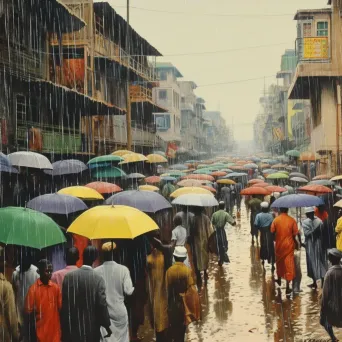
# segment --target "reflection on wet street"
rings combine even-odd
[[[187,341],[195,342],[238,341],[303,341],[308,339],[329,341],[328,335],[319,323],[319,291],[314,291],[307,287],[311,282],[306,273],[305,250],[301,250],[301,265],[303,277],[301,284],[302,293],[298,296],[287,299],[285,295],[285,281],[279,289],[272,280],[271,273],[271,268],[268,264],[264,273],[259,257],[259,246],[251,246],[251,240],[249,232],[249,222],[247,218],[244,208],[237,227],[228,227],[229,252],[230,264],[225,264],[221,269],[217,265],[217,261],[213,258],[210,265],[210,276],[207,286],[202,288],[201,294],[202,314],[202,321],[191,325],[187,337]],[[144,331],[145,341],[152,341],[154,335],[149,326],[147,318]],[[335,329],[337,338],[342,339],[341,331]]]

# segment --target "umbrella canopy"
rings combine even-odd
[[[1,226],[0,233],[0,243],[30,247],[40,249],[66,242],[65,236],[57,224],[48,216],[40,212],[28,208],[14,207],[8,207],[4,208],[0,208],[0,222]]]
[[[289,174],[289,177],[299,177],[307,179],[308,178],[305,174],[297,172],[293,172]]]
[[[162,156],[166,158],[166,156],[165,152],[161,151],[153,151],[153,154],[157,154]]]
[[[211,175],[211,176],[216,177],[223,177],[227,175],[227,173],[222,171],[214,171],[216,172],[212,172]]]
[[[132,173],[128,175],[127,178],[128,179],[142,179],[146,177],[142,174],[140,173],[139,173]]]
[[[271,167],[274,169],[283,169],[287,167],[287,165],[285,164],[276,164]]]
[[[225,178],[227,179],[221,179],[217,180],[217,183],[220,184],[232,185],[236,184],[235,181]]]
[[[85,185],[85,186],[94,190],[101,194],[106,194],[115,193],[123,191],[123,189],[117,185],[112,183],[99,181],[97,182],[92,182]]]
[[[170,164],[169,169],[174,170],[183,171],[188,169],[188,167],[186,165],[182,164],[173,164],[175,165],[171,165]]]
[[[274,203],[270,206],[273,208],[296,208],[303,207],[318,206],[323,204],[323,201],[318,197],[310,195],[304,194],[291,194],[280,198],[273,202]]]
[[[121,157],[128,154],[134,154],[134,152],[127,150],[118,150],[114,152],[111,154],[117,156]]]
[[[276,172],[278,173],[274,173],[267,176],[266,179],[288,179],[289,177],[289,176],[283,173]]]
[[[246,164],[245,163],[244,168],[249,169],[257,169],[258,167],[258,165],[254,163],[248,163],[250,164]]]
[[[96,239],[133,239],[143,234],[159,229],[156,223],[147,215],[141,211],[133,207],[118,205],[114,206],[110,205],[102,205],[90,209],[81,215],[72,223],[67,232],[77,234],[86,237],[91,240]]]
[[[27,207],[34,210],[44,213],[54,214],[67,215],[80,211],[87,210],[88,208],[84,202],[78,198],[73,196],[55,193],[56,194],[45,194],[34,198],[27,203]]]
[[[148,160],[143,154],[135,153],[129,153],[131,154],[126,154],[121,157],[124,159],[124,160],[119,163],[119,165],[130,164],[128,163],[144,162]]]
[[[221,169],[220,172],[225,172],[226,174],[229,173],[233,173],[233,170],[225,168],[226,169]]]
[[[290,150],[286,152],[286,154],[287,156],[299,158],[300,156],[300,152],[296,150]]]
[[[254,195],[262,195],[267,196],[265,195],[270,195],[271,192],[265,188],[255,185],[255,186],[250,187],[242,190],[240,193],[242,195],[249,195],[247,196]]]
[[[96,164],[109,163],[118,162],[116,163],[123,161],[123,158],[119,157],[121,156],[111,155],[103,155],[105,156],[100,156],[93,158],[88,161],[87,165],[92,165]]]
[[[264,175],[265,174],[269,174],[278,173],[278,171],[274,169],[266,169],[262,171]]]
[[[265,182],[262,182],[254,184],[253,183],[252,187],[263,187],[264,188],[270,186],[270,184]]]
[[[86,170],[87,170],[87,166],[81,161],[73,159],[68,159],[70,160],[63,160],[52,163],[53,170],[45,170],[44,172],[47,174],[54,176],[58,176],[70,174],[75,174],[80,173]]]
[[[211,175],[197,174],[191,174],[193,175],[188,175],[181,178],[184,179],[194,179],[198,180],[209,181],[213,182],[215,180],[214,177],[210,176]]]
[[[303,192],[301,191],[317,194],[332,193],[333,191],[329,188],[325,186],[321,185],[308,185],[301,187],[296,190]]]
[[[303,161],[315,161],[320,159],[320,156],[317,154],[315,154],[311,152],[304,152],[300,154],[300,160]]]
[[[161,176],[161,181],[168,182],[173,182],[177,181],[177,178],[175,177],[167,176],[163,176],[162,178]]]
[[[280,170],[277,172],[281,173],[285,173],[283,174],[289,175],[289,172],[284,170]]]
[[[165,173],[161,175],[161,177],[165,177],[169,176],[177,178],[182,178],[180,177],[186,176],[186,173],[179,171],[170,171],[172,172]]]
[[[211,195],[213,194],[209,191],[200,187],[184,187],[176,190],[170,194],[170,197],[175,198],[176,198],[181,195],[188,194],[207,194]]]
[[[342,200],[340,200],[333,205],[335,207],[342,208]]]
[[[153,184],[155,184],[160,183],[161,179],[161,177],[157,176],[149,176],[151,177],[147,177],[144,179],[146,183]]]
[[[249,181],[248,184],[253,184],[251,185],[255,184],[264,182],[260,179],[253,179]]]
[[[202,207],[210,207],[217,206],[218,204],[217,200],[215,198],[212,194],[208,195],[209,194],[186,194],[178,196],[176,199],[175,198],[172,202],[173,205],[195,206]]]
[[[205,185],[201,185],[200,187],[209,191],[213,193],[216,193],[216,191],[213,187]]]
[[[319,175],[313,178],[313,181],[318,180],[329,180],[334,176],[330,175],[324,174],[323,175]]]
[[[234,172],[232,173],[231,173],[225,176],[225,178],[238,178],[247,176],[247,174],[245,173],[240,173]]]
[[[100,179],[107,178],[117,178],[126,177],[126,173],[122,170],[120,168],[112,167],[108,167],[110,168],[101,169],[97,169],[92,172],[92,178]]]
[[[314,185],[312,184],[318,185],[329,186],[333,186],[335,185],[332,181],[328,180],[315,180],[310,182],[309,181],[308,185]]]
[[[102,200],[104,199],[102,195],[95,190],[91,188],[84,186],[70,186],[72,187],[67,187],[60,190],[57,192],[60,194],[70,195],[85,200]]]
[[[273,193],[274,192],[278,192],[280,193],[288,191],[287,189],[279,186],[274,186],[270,185],[272,186],[268,186],[264,188],[266,189]]]
[[[168,161],[165,157],[159,154],[150,154],[146,156],[147,158],[147,162],[150,163],[167,163]]]
[[[0,164],[0,174],[1,172],[8,173],[12,173],[17,174],[19,173],[18,170],[11,166],[3,165],[5,164]]]
[[[148,191],[128,190],[130,191],[125,191],[114,195],[109,198],[105,201],[105,204],[110,205],[123,205],[135,208],[147,213],[155,213],[161,210],[167,209],[171,207],[170,203],[161,195],[155,192]]]
[[[342,175],[337,175],[339,176],[335,176],[330,179],[330,181],[337,181],[342,180]]]
[[[15,152],[8,155],[8,158],[12,165],[20,167],[25,167],[41,169],[47,169],[52,170],[53,168],[51,163],[50,162],[44,155],[37,153],[33,152],[22,151],[18,152]]]
[[[308,180],[304,178],[300,177],[293,177],[289,179],[291,180],[289,181],[291,181],[299,183],[308,183]]]
[[[201,187],[203,185],[202,181],[193,179],[186,179],[177,183],[178,186],[185,187]]]
[[[199,174],[208,175],[212,175],[210,174],[214,171],[212,169],[206,168],[201,168],[203,169],[199,169],[195,171],[194,170],[194,174]]]
[[[260,168],[263,169],[271,168],[271,165],[270,164],[266,164],[264,163],[260,165]]]
[[[159,190],[159,188],[155,186],[151,185],[141,185],[140,187],[139,185],[139,190],[142,191],[149,191],[158,192]]]

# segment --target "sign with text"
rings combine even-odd
[[[304,39],[304,59],[328,59],[329,57],[329,48],[328,37],[307,37],[305,38]]]

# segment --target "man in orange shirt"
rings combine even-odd
[[[30,335],[35,331],[36,338],[37,342],[60,342],[61,338],[61,333],[59,313],[62,303],[62,298],[60,290],[57,284],[50,281],[53,269],[51,262],[45,259],[38,261],[38,273],[40,274],[40,278],[31,286],[25,300],[25,311],[28,316],[28,322],[35,322],[35,329],[32,329]]]
[[[288,208],[280,208],[280,214],[273,222],[271,226],[271,232],[275,234],[275,246],[276,266],[278,278],[277,282],[280,287],[282,278],[286,279],[286,294],[290,294],[292,290],[290,288],[290,283],[295,277],[295,271],[294,252],[297,244],[296,237],[299,233],[297,224],[295,220],[288,215]]]

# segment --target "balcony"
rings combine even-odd
[[[298,57],[298,63],[329,63],[330,61],[331,53],[329,43],[329,37],[306,37],[304,38],[297,38],[295,43],[296,53]]]
[[[131,85],[130,88],[130,98],[132,102],[143,102],[147,101],[152,102],[152,90],[148,88],[142,86],[136,85]]]

